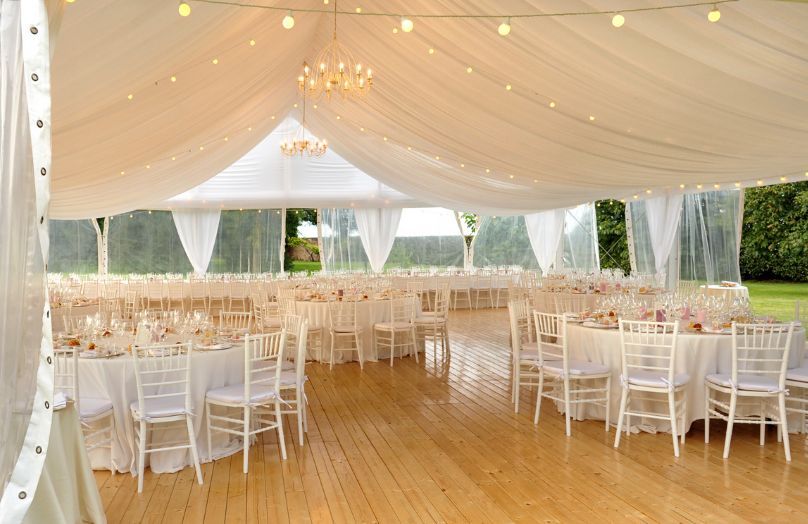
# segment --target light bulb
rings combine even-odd
[[[507,19],[507,20],[501,23],[498,27],[498,31],[499,35],[504,36],[505,36],[509,35],[511,31],[510,18]]]
[[[189,16],[191,12],[191,8],[189,4],[185,1],[181,1],[178,6],[178,12],[180,16],[185,17]]]
[[[469,65],[466,69],[467,74],[468,73],[472,73],[473,72],[473,68],[470,66]]]
[[[428,53],[431,55],[435,53],[435,49],[433,48],[429,48]]]
[[[402,16],[401,21],[401,29],[406,33],[412,32],[414,25],[413,21],[410,19]]]
[[[255,46],[256,45],[256,41],[253,39],[252,38],[249,42],[250,47],[251,46]]]
[[[176,76],[171,76],[170,79],[171,83],[176,82],[177,79]]]
[[[613,16],[612,21],[612,25],[617,28],[619,28],[623,26],[625,22],[625,17],[621,14],[618,13]]]
[[[291,29],[295,26],[295,21],[291,10],[283,19],[282,21],[282,25],[286,30]]]
[[[507,91],[511,91],[512,89],[512,88],[511,84],[507,84],[505,88]]]
[[[721,14],[719,10],[716,5],[714,5],[712,10],[709,11],[707,17],[709,22],[714,23],[719,21],[721,16]]]

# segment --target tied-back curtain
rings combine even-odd
[[[556,256],[564,233],[565,219],[565,209],[554,209],[524,216],[527,232],[531,247],[541,269],[544,273],[548,272],[550,267],[556,260]]]
[[[220,211],[207,209],[183,209],[172,211],[174,223],[184,250],[196,273],[200,275],[206,273],[210,262],[216,240],[220,217]]]
[[[474,241],[474,254],[473,262],[475,267],[514,266],[520,266],[524,268],[537,268],[537,261],[532,249],[526,225],[525,218],[521,215],[494,217],[484,217],[481,221],[477,235]]]
[[[680,230],[680,239],[679,274],[681,279],[716,283],[724,280],[740,282],[739,257],[739,242],[743,211],[742,190],[725,190],[685,195]]]
[[[48,14],[44,0],[0,0],[0,378],[0,521],[17,522],[22,520],[34,496],[45,457],[51,427],[53,394],[52,346],[45,272],[49,248],[48,231],[48,212],[51,171],[50,41]],[[60,6],[54,6],[54,27],[58,26]]]
[[[348,271],[367,270],[369,266],[368,259],[360,239],[357,225],[353,210],[349,208],[326,208],[320,210],[322,235],[323,252],[321,254],[321,261],[325,270],[332,271]]]
[[[668,262],[669,256],[677,239],[677,233],[682,209],[683,195],[679,194],[653,198],[645,200],[645,208],[649,235],[655,263],[654,267],[657,274],[663,273]]]
[[[382,271],[392,247],[401,217],[402,212],[401,208],[366,208],[354,210],[355,219],[361,241],[373,272],[378,273]]]

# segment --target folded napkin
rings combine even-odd
[[[53,401],[53,410],[59,410],[65,408],[67,403],[67,398],[63,392],[58,391],[54,394]]]

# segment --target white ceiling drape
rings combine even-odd
[[[379,273],[384,269],[384,265],[390,253],[398,228],[402,213],[401,208],[365,208],[354,210],[354,214],[359,236],[372,269],[375,273]]]
[[[194,269],[195,273],[201,275],[207,272],[216,240],[221,212],[217,209],[182,209],[172,211],[173,220],[179,237],[186,254]]]
[[[375,87],[362,102],[322,101],[309,111],[308,124],[314,133],[328,140],[336,153],[383,184],[426,204],[493,215],[523,214],[606,198],[624,198],[654,192],[741,185],[803,179],[808,163],[808,34],[808,7],[804,3],[748,0],[721,5],[720,23],[706,22],[707,6],[627,14],[625,27],[614,29],[609,15],[513,19],[510,37],[498,36],[495,21],[480,19],[416,19],[414,32],[392,34],[397,18],[340,16],[338,37],[366,65],[374,69]],[[303,59],[312,59],[331,35],[330,15],[296,13],[296,26],[288,31],[279,27],[283,12],[194,3],[191,17],[178,17],[175,3],[156,0],[69,3],[62,30],[54,71],[54,218],[75,218],[113,214],[171,198],[221,172],[260,142],[288,112],[298,116],[296,79]],[[471,5],[460,0],[391,0],[377,9],[391,12],[448,13],[514,13],[605,10],[663,5],[662,0],[619,2],[600,0],[482,0]],[[320,0],[306,0],[297,7],[322,8]]]

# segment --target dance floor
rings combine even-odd
[[[540,426],[532,425],[534,394],[524,388],[521,413],[515,415],[510,401],[508,327],[507,309],[457,312],[450,314],[452,359],[434,358],[429,343],[426,357],[418,365],[413,358],[368,364],[362,373],[357,363],[337,365],[331,373],[323,363],[307,366],[310,407],[309,431],[305,446],[298,447],[295,421],[285,427],[289,460],[281,462],[275,433],[266,433],[250,450],[250,474],[243,476],[241,453],[203,465],[204,485],[196,484],[192,467],[175,474],[153,475],[146,470],[144,492],[137,495],[137,479],[127,474],[110,475],[106,470],[95,473],[109,522],[430,522],[589,521],[602,520],[663,521],[797,521],[808,516],[806,439],[800,434],[792,438],[793,462],[787,466],[774,430],[770,428],[765,447],[758,446],[758,426],[736,426],[730,460],[722,460],[723,423],[715,421],[710,445],[703,444],[703,423],[694,424],[679,459],[674,459],[669,434],[637,434],[623,440],[619,450],[613,449],[614,430],[605,434],[601,421],[574,422],[572,438],[564,437],[564,419],[549,402],[544,402]]]

